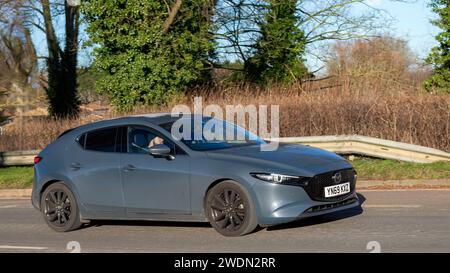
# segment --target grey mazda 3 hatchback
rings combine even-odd
[[[236,125],[224,122],[224,131],[230,130],[245,136],[243,140],[209,140],[202,135],[198,138],[175,138],[171,128],[180,118],[165,114],[148,115],[125,117],[91,123],[66,131],[36,156],[34,168],[35,172],[32,195],[32,204],[41,212],[47,224],[56,231],[67,231],[74,230],[90,220],[99,219],[181,221],[208,221],[220,233],[227,236],[240,236],[251,232],[259,225],[263,227],[294,221],[301,218],[333,212],[359,206],[359,202],[355,192],[356,172],[346,160],[336,154],[307,146],[280,143],[277,150],[263,151],[261,147],[265,141]],[[213,118],[201,117],[202,124]],[[182,128],[190,135],[190,128]]]

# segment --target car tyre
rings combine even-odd
[[[216,185],[208,191],[206,198],[205,207],[206,214],[210,223],[216,231],[225,236],[241,236],[254,231],[258,224],[254,205],[247,191],[239,183],[229,180],[220,183]]]
[[[79,228],[82,224],[80,220],[80,216],[78,206],[74,195],[70,189],[66,185],[61,182],[53,183],[47,188],[45,190],[41,196],[41,209],[44,219],[49,227],[59,232],[65,232],[74,230]]]

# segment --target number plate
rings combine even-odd
[[[350,192],[350,182],[345,183],[332,186],[326,187],[324,189],[325,197],[332,197],[342,195]]]

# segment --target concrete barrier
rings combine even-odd
[[[284,143],[293,143],[307,145],[334,152],[340,154],[354,154],[373,157],[420,163],[429,163],[439,161],[450,161],[450,153],[435,149],[422,146],[387,140],[376,138],[357,135],[344,135],[340,136],[322,136],[300,137],[290,137],[271,139]]]
[[[30,150],[28,151],[22,151],[4,152],[0,152],[0,166],[20,166],[33,165],[34,163],[34,157],[41,151],[37,150]]]

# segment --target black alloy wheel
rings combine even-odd
[[[50,185],[43,193],[41,199],[41,209],[46,223],[54,230],[62,232],[73,230],[81,226],[78,208],[73,194],[67,186],[60,182]]]
[[[227,236],[238,236],[246,234],[254,230],[257,226],[257,222],[254,208],[252,203],[245,190],[241,185],[233,181],[227,181],[219,184],[214,187],[208,192],[206,206],[206,210],[208,218],[212,226],[221,234]]]

